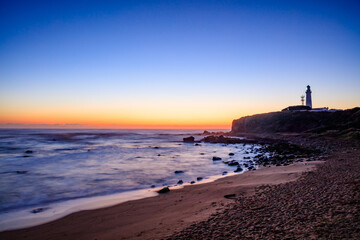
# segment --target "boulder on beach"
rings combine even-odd
[[[164,193],[170,192],[170,189],[167,187],[162,188],[161,190],[157,191],[157,192],[161,194]]]
[[[180,174],[185,172],[181,170],[177,170],[173,172],[176,174]]]
[[[186,142],[194,142],[195,140],[196,139],[192,136],[184,138],[183,137],[183,141]]]
[[[226,194],[228,195],[224,195],[224,198],[232,199],[236,197],[236,194]]]
[[[222,159],[219,157],[214,156],[212,159],[213,161],[217,161]]]

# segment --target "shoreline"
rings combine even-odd
[[[226,205],[231,204],[235,200],[230,198],[224,198],[225,195],[233,194],[237,197],[255,194],[255,188],[264,185],[274,185],[297,180],[303,172],[314,170],[317,165],[324,161],[311,161],[309,162],[299,162],[286,166],[259,167],[257,171],[249,171],[231,176],[226,176],[211,182],[200,182],[194,185],[188,185],[177,189],[171,188],[170,193],[128,201],[108,207],[97,209],[76,212],[51,222],[28,228],[0,232],[0,237],[7,239],[75,239],[151,239],[164,237],[182,229],[196,222],[204,220],[215,213],[226,208]]]
[[[46,204],[38,207],[28,207],[7,212],[0,215],[0,232],[18,230],[33,227],[52,222],[67,216],[81,211],[94,210],[115,206],[129,201],[133,201],[158,196],[160,193],[156,192],[166,186],[149,188],[128,191],[106,195],[95,196],[68,200]],[[236,173],[232,172],[225,175],[216,175],[207,177],[192,184],[188,182],[180,185],[176,184],[167,186],[170,190],[178,190],[188,186],[192,186],[214,182],[219,179],[241,174],[243,174],[247,171],[240,173]],[[36,210],[40,210],[36,214],[31,212]]]

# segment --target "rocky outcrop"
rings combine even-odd
[[[291,111],[275,112],[243,117],[233,121],[232,126],[231,134],[235,135],[247,133],[276,133],[280,132],[297,133],[310,132],[319,134],[328,132],[330,130],[333,134],[335,130],[341,133],[352,128],[351,132],[360,132],[360,108],[354,108],[348,110],[332,112],[322,112],[300,111]],[[360,135],[355,134],[355,137]]]

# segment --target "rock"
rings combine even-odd
[[[227,165],[232,166],[236,166],[240,164],[236,161],[234,160],[233,160],[227,163],[229,164]]]
[[[229,153],[229,157],[230,156],[236,155],[233,153]]]
[[[224,175],[225,175],[229,172],[225,171],[221,174]]]
[[[16,171],[17,174],[25,174],[29,171]]]
[[[176,174],[180,174],[185,172],[181,170],[177,170],[173,172]]]
[[[202,146],[200,144],[196,143],[195,146]]]
[[[31,157],[29,155],[25,155],[23,156],[24,158]]]
[[[159,149],[159,147],[157,146],[155,147],[153,148],[155,149]]]
[[[164,193],[170,192],[170,189],[167,187],[162,188],[161,190],[157,191],[157,192],[161,194]]]
[[[151,185],[151,188],[155,188],[155,185]]]
[[[236,170],[233,172],[239,172],[243,171],[243,170],[239,165]]]
[[[183,180],[180,180],[176,183],[179,184],[183,184]]]
[[[161,154],[156,155],[159,156],[161,156]]]
[[[193,184],[196,182],[194,181],[189,182],[192,184]]]
[[[251,139],[247,139],[233,138],[225,137],[222,135],[218,136],[210,135],[211,136],[207,136],[200,140],[200,141],[212,143],[219,143],[230,144],[245,143],[243,142],[254,144],[258,143],[258,141]]]
[[[243,157],[243,159],[250,159],[250,157]]]
[[[46,210],[48,208],[36,208],[38,209],[34,209],[30,212],[33,213],[34,213],[34,214],[42,212]]]
[[[184,138],[183,137],[183,141],[186,142],[194,142],[195,140],[196,139],[192,136]]]
[[[197,177],[197,181],[200,181],[204,179],[201,177]]]
[[[222,159],[222,158],[214,156],[212,159],[213,161],[217,161]]]
[[[224,195],[224,198],[230,199],[234,199],[236,196],[236,194],[226,194],[228,195]]]
[[[34,152],[31,150],[26,150],[25,152],[26,154],[30,154]]]
[[[200,153],[200,155],[204,155],[206,153]]]

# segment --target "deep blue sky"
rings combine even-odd
[[[279,110],[289,105],[298,104],[307,84],[311,85],[313,92],[313,103],[315,107],[349,108],[360,104],[360,4],[355,1],[248,1],[0,1],[0,111],[1,123],[70,123],[140,125],[142,120],[151,125],[181,125],[181,121],[195,125],[227,125],[234,118],[249,114]]]

